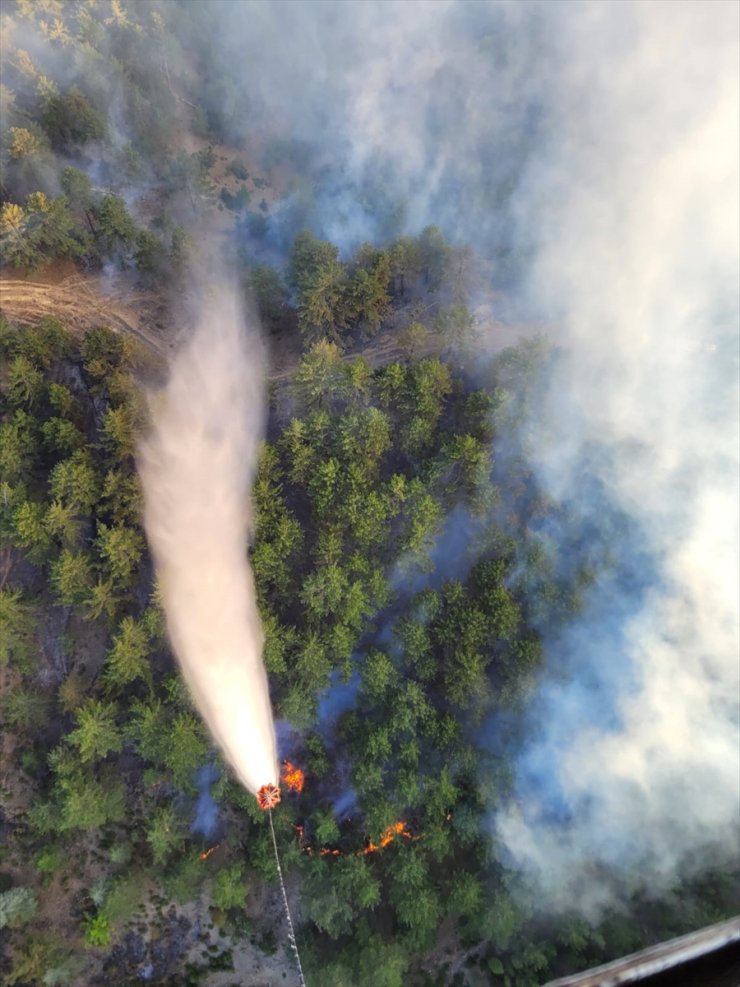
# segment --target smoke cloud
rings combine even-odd
[[[545,634],[549,667],[531,712],[533,740],[520,760],[519,804],[495,821],[497,834],[557,905],[594,908],[612,897],[603,868],[665,888],[688,866],[700,867],[713,848],[722,847],[737,864],[740,762],[738,735],[739,666],[738,602],[738,351],[738,6],[729,4],[586,5],[569,23],[548,154],[531,158],[519,200],[520,220],[538,233],[527,285],[529,298],[561,323],[563,352],[544,398],[543,428],[532,454],[545,488],[589,526],[604,529],[609,507],[628,520],[629,536],[616,531],[611,547],[621,579],[606,579],[592,590],[581,619],[556,639]],[[554,802],[565,808],[566,822],[552,818]]]
[[[218,806],[211,793],[212,786],[219,779],[219,770],[214,764],[207,764],[195,773],[194,780],[199,792],[195,809],[195,817],[191,825],[191,831],[201,833],[207,837],[211,836],[217,825],[219,812]]]
[[[258,337],[247,330],[234,286],[224,285],[205,293],[195,331],[176,356],[167,385],[152,401],[153,428],[139,450],[139,467],[145,498],[144,523],[155,561],[171,642],[195,701],[211,733],[242,783],[255,794],[263,784],[278,782],[276,745],[267,678],[261,659],[263,638],[246,551],[250,519],[249,496],[263,424],[263,356]]]
[[[608,548],[614,563],[587,595],[582,615],[565,631],[543,627],[546,667],[529,711],[529,742],[518,757],[516,802],[492,822],[495,837],[539,883],[542,903],[593,912],[633,879],[666,888],[690,859],[700,868],[716,847],[736,848],[738,820],[738,396],[737,392],[738,246],[738,7],[721,3],[363,4],[347,8],[333,3],[243,6],[215,22],[226,58],[237,48],[252,122],[281,121],[315,180],[299,220],[348,249],[364,237],[378,239],[435,222],[452,238],[473,244],[493,261],[510,310],[548,327],[559,352],[541,399],[539,432],[531,422],[531,461],[541,483],[585,532],[593,531]],[[275,67],[273,51],[289,52]]]

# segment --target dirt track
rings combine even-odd
[[[33,325],[45,316],[56,318],[69,330],[82,333],[96,326],[104,325],[115,331],[133,335],[158,356],[164,357],[175,348],[177,335],[163,314],[163,305],[155,297],[144,292],[126,291],[120,286],[100,284],[100,279],[77,274],[65,278],[57,284],[0,276],[0,312],[11,322],[18,325]],[[361,354],[376,367],[399,357],[399,350],[392,333],[382,333]],[[270,376],[273,381],[284,381],[291,377],[301,353],[283,353]],[[360,354],[346,354],[347,359]]]
[[[17,325],[32,325],[44,317],[55,317],[70,331],[83,332],[96,326],[104,325],[115,331],[133,335],[157,355],[165,356],[174,344],[174,335],[161,319],[161,306],[154,297],[139,293],[127,293],[125,302],[119,291],[114,288],[111,294],[103,293],[95,279],[74,275],[56,284],[9,278],[0,278],[0,312]]]
[[[150,352],[166,360],[176,347],[179,334],[162,298],[154,294],[134,289],[123,282],[75,273],[55,282],[25,280],[10,273],[0,273],[0,312],[11,322],[18,325],[33,325],[44,317],[55,317],[70,331],[82,333],[93,327],[104,325],[115,331],[132,335],[145,345]],[[484,345],[481,349],[496,350],[515,343],[529,333],[521,327],[504,326],[496,321],[490,310],[480,306],[475,315]],[[392,330],[379,333],[367,346],[345,353],[344,360],[362,356],[375,368],[387,364],[401,357],[397,331]],[[273,339],[270,380],[283,385],[290,380],[301,357],[297,340],[283,345]],[[444,343],[431,332],[419,348],[418,356],[437,355]]]

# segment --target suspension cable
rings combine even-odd
[[[289,930],[289,941],[295,956],[299,977],[300,987],[306,987],[304,976],[298,949],[283,876],[278,850],[271,809],[269,809],[268,813],[273,846],[275,858],[282,894],[285,912]]]

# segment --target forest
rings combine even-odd
[[[577,907],[550,913],[497,835],[491,820],[516,795],[515,756],[527,721],[521,717],[544,665],[543,629],[566,628],[581,614],[588,588],[615,571],[610,540],[629,526],[616,509],[601,533],[584,535],[576,518],[544,488],[530,462],[531,423],[543,415],[541,386],[558,354],[556,343],[533,331],[494,347],[483,346],[476,311],[491,260],[433,223],[407,232],[403,207],[381,175],[364,189],[363,209],[379,218],[384,233],[350,247],[332,241],[315,217],[333,176],[311,151],[241,98],[237,80],[207,38],[208,3],[18,0],[3,6],[1,277],[32,280],[72,270],[99,287],[109,275],[166,302],[190,290],[189,273],[203,242],[227,244],[246,308],[258,316],[271,357],[266,430],[253,491],[255,523],[248,551],[256,585],[285,788],[274,818],[307,983],[330,987],[532,987],[729,916],[737,909],[737,877],[721,854],[700,873],[679,874],[665,895],[625,879],[614,902],[591,921]],[[141,339],[100,322],[82,331],[52,317],[29,319],[7,309],[0,319],[0,835],[0,976],[7,985],[239,985],[295,982],[268,828],[253,796],[235,781],[202,725],[173,658],[142,523],[142,494],[134,456],[151,412],[146,396],[166,378],[166,362]],[[172,339],[188,329],[172,314]],[[498,182],[488,205],[501,203]]]

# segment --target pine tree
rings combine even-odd
[[[38,908],[38,898],[31,887],[19,886],[0,893],[0,929],[8,928],[16,928],[25,924],[32,919]]]
[[[100,523],[98,529],[97,547],[115,587],[124,589],[129,587],[135,579],[136,573],[144,548],[144,544],[141,534],[134,528],[121,524],[110,526]]]
[[[130,616],[126,616],[122,621],[114,638],[112,647],[108,654],[103,675],[107,686],[116,692],[138,679],[143,678],[151,684],[151,670],[148,658],[149,654],[149,639],[144,627]]]
[[[116,723],[118,708],[115,704],[89,698],[76,712],[77,728],[67,735],[68,741],[78,748],[80,759],[83,763],[93,760],[104,758],[110,753],[119,753],[123,745],[123,737]]]
[[[51,567],[50,574],[51,582],[58,600],[62,605],[71,606],[86,603],[92,587],[93,574],[90,556],[85,551],[72,551],[65,548]]]
[[[164,863],[182,841],[185,834],[179,815],[173,805],[169,804],[158,809],[152,814],[147,830],[146,837],[151,849],[154,862],[158,864]]]

